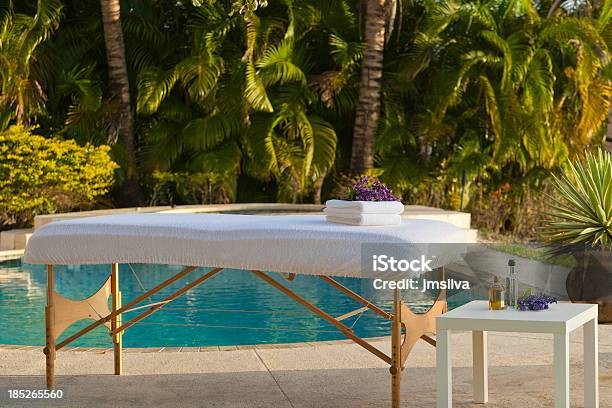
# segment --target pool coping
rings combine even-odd
[[[179,347],[175,346],[161,347],[145,347],[123,348],[123,353],[150,353],[173,352],[204,352],[245,350],[260,349],[285,349],[309,347],[330,346],[344,344],[353,344],[354,342],[349,339],[338,339],[340,340],[319,341],[288,343],[269,344],[239,345],[203,346],[193,346]],[[67,346],[57,352],[74,352],[98,354],[103,354],[114,351],[112,347],[75,347]],[[0,351],[7,350],[32,351],[40,350],[42,352],[44,346],[0,344]],[[363,339],[369,341],[381,341],[389,338],[389,336],[377,336]]]
[[[23,257],[25,250],[23,249],[16,249],[12,250],[1,250],[0,253],[0,262],[13,260],[22,258]]]

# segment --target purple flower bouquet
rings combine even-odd
[[[360,226],[396,226],[402,223],[401,215],[404,211],[404,205],[398,198],[393,195],[391,190],[377,179],[364,176],[357,180],[355,184],[350,190],[348,194],[347,200],[328,200],[324,210],[326,222]]]
[[[520,297],[517,301],[517,309],[523,311],[537,311],[549,309],[549,305],[553,303],[557,303],[557,301],[554,297],[546,295],[541,294],[539,295],[527,294]]]
[[[400,201],[385,184],[381,182],[376,178],[370,178],[367,176],[362,176],[349,191],[347,199],[353,201]]]

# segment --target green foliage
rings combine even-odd
[[[266,14],[269,6],[264,2],[226,5],[216,2],[199,4],[187,25],[192,29],[185,41],[187,47],[181,52],[171,53],[159,63],[144,67],[138,74],[137,109],[144,123],[145,146],[143,162],[153,176],[155,187],[160,185],[160,175],[171,174],[175,185],[184,185],[188,174],[207,174],[207,180],[220,190],[223,201],[232,197],[242,158],[246,159],[243,170],[252,178],[277,184],[276,199],[283,201],[297,202],[318,189],[335,161],[336,134],[332,124],[322,118],[317,109],[317,96],[308,85],[307,76],[310,65],[305,58],[306,32],[297,34],[295,27],[317,24],[318,17],[313,8],[303,4],[298,7],[289,1],[275,8],[269,18]],[[229,170],[222,166],[203,171],[204,157],[222,164],[222,159],[233,160]],[[223,157],[231,145],[232,158]],[[179,199],[190,194],[178,194]]]
[[[107,193],[113,184],[113,174],[116,164],[110,160],[108,146],[95,147],[91,145],[79,146],[73,141],[63,141],[55,139],[49,139],[33,134],[21,125],[15,125],[0,133],[0,224],[17,225],[28,225],[36,214],[64,211],[91,205],[99,197]]]
[[[552,202],[551,220],[547,224],[543,232],[551,243],[564,245],[586,244],[592,246],[602,245],[612,249],[612,153],[600,150],[595,154],[587,152],[585,161],[569,162],[567,170],[560,175],[554,177],[554,184],[559,197],[550,197]]]
[[[426,0],[418,2],[399,2],[393,29],[386,42],[380,118],[375,143],[375,173],[407,202],[470,211],[476,226],[493,232],[533,236],[547,202],[539,192],[549,189],[547,180],[574,154],[601,143],[612,95],[609,51],[612,44],[612,2],[584,3],[579,7],[561,6],[548,17],[550,3],[524,0]],[[364,45],[360,2],[354,0],[200,1],[143,0],[122,2],[122,22],[136,128],[137,163],[152,202],[192,203],[255,199],[235,192],[262,190],[256,199],[285,201],[313,201],[332,196],[348,167]],[[81,144],[114,144],[111,154],[117,163],[124,163],[125,150],[117,142],[116,106],[108,86],[99,0],[26,0],[7,3],[0,13],[0,65],[3,123],[37,123],[42,134],[74,139]]]
[[[387,47],[382,119],[376,143],[377,162],[383,172],[380,178],[411,202],[471,211],[477,227],[496,232],[514,233],[534,237],[542,220],[537,214],[546,208],[545,200],[537,197],[551,173],[563,167],[572,153],[583,151],[586,146],[601,145],[612,94],[610,61],[608,57],[610,26],[602,9],[598,18],[583,15],[579,17],[564,9],[547,19],[548,6],[538,3],[506,0],[477,2],[451,0],[412,5],[413,19],[403,22],[402,27],[415,27],[413,33],[402,33],[400,41],[406,51],[397,53]]]
[[[62,5],[59,0],[38,0],[37,13],[33,16],[12,13],[12,2],[8,4],[10,8],[0,15],[0,130],[5,129],[12,120],[18,123],[25,123],[33,116],[43,111],[46,97],[42,82],[44,78],[41,71],[44,67],[38,59],[40,46],[42,42],[49,38],[58,25]]]
[[[524,173],[535,167],[553,169],[566,159],[565,145],[579,148],[591,142],[594,135],[603,126],[610,107],[610,76],[604,73],[609,63],[606,42],[598,30],[595,19],[568,17],[542,18],[529,2],[489,1],[481,3],[448,1],[436,4],[408,57],[418,62],[408,64],[398,73],[426,83],[423,96],[425,112],[415,114],[422,118],[419,131],[430,139],[450,139],[460,147],[464,135],[472,139],[472,129],[481,128],[480,143],[499,166],[514,161]],[[448,117],[454,119],[451,126],[442,126]]]

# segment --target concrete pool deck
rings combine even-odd
[[[63,401],[9,400],[7,389],[44,389],[44,358],[41,348],[19,349],[0,349],[0,407],[48,407],[59,406],[82,407],[240,407],[293,408],[390,407],[390,375],[386,364],[358,346],[344,342],[311,343],[295,346],[271,345],[215,348],[155,349],[134,351],[127,349],[124,355],[124,376],[112,376],[113,358],[108,349],[59,352],[56,362],[57,388],[64,391]],[[552,373],[552,336],[512,333],[489,333],[489,407],[552,407],[553,378]],[[435,349],[424,342],[418,342],[410,356],[402,382],[402,400],[405,407],[428,408],[435,406]],[[483,407],[472,403],[471,333],[458,332],[452,335],[454,372],[454,407]],[[600,407],[612,407],[612,325],[599,325]],[[582,407],[582,330],[571,334],[571,407]],[[372,344],[387,352],[390,346],[388,339],[375,339]]]

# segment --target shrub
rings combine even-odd
[[[108,146],[95,147],[89,144],[80,146],[72,140],[66,141],[46,138],[33,134],[27,129],[21,126],[13,126],[0,133],[0,225],[22,226],[30,224],[36,214],[64,211],[92,204],[96,198],[107,193],[112,185],[114,169],[118,166],[110,159]]]
[[[195,173],[177,172],[162,172],[157,170],[152,174],[153,188],[150,204],[151,206],[160,205],[191,204],[222,204],[231,202],[234,198],[235,185],[233,183],[233,175],[229,179],[222,174],[211,172],[204,173],[202,172]]]

